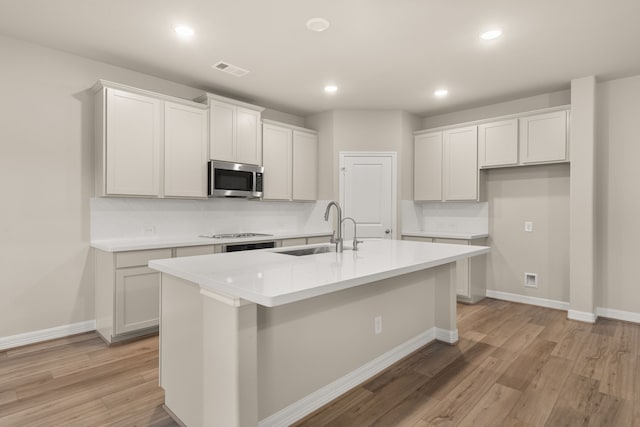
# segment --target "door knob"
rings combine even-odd
[[[390,234],[391,232],[391,230],[390,229],[386,229],[385,232],[385,234]]]

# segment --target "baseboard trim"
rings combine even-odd
[[[353,371],[282,409],[259,422],[259,427],[272,427],[289,425],[302,418],[377,374],[421,347],[437,339],[436,327],[434,327],[401,344]]]
[[[12,348],[54,339],[61,338],[67,336],[96,330],[96,320],[87,321],[40,330],[4,337],[0,337],[0,350],[6,350]]]
[[[608,318],[636,323],[640,323],[640,313],[626,311],[620,310],[601,307],[597,307],[596,311],[597,317],[604,317]]]
[[[486,290],[486,296],[491,298],[532,305],[567,311],[569,310],[569,303],[561,301],[516,294],[491,290]]]
[[[597,317],[596,313],[587,312],[575,310],[568,310],[568,319],[589,323],[595,323]]]
[[[436,328],[436,340],[450,344],[455,344],[459,340],[458,334],[458,329],[452,330],[447,330],[439,328]]]

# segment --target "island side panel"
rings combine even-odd
[[[203,357],[202,298],[199,285],[162,272],[161,280],[160,347],[160,385],[165,391],[165,406],[187,426],[203,426]]]
[[[456,262],[443,265],[437,269],[433,270],[436,282],[435,291],[435,316],[436,336],[438,340],[451,344],[457,343],[458,337],[456,311],[456,281],[457,273]]]
[[[258,423],[257,346],[257,308],[255,304],[236,299],[239,306],[233,306],[203,294],[202,298],[203,310],[203,335],[205,360],[203,365],[204,389],[203,394],[204,426],[213,427],[255,427]]]
[[[370,283],[357,287],[310,299],[273,308],[258,306],[258,384],[259,418],[264,419],[402,344],[422,334],[436,336],[436,286],[445,280],[451,280],[451,270],[456,264],[450,264]],[[374,320],[375,316],[382,316],[382,334],[374,335]],[[455,282],[448,282],[450,301],[446,304],[455,305]]]

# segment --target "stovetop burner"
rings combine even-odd
[[[203,237],[216,239],[229,238],[242,238],[268,236],[272,236],[272,234],[254,233],[229,233],[227,234],[221,234],[205,235],[201,235],[198,237]]]

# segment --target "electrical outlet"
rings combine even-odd
[[[381,334],[382,332],[382,316],[376,316],[374,319],[374,334],[377,335]]]
[[[150,236],[155,235],[155,226],[145,226],[143,229],[143,234],[146,236]]]
[[[533,232],[533,222],[529,221],[525,221],[524,224],[524,230],[527,232]]]

